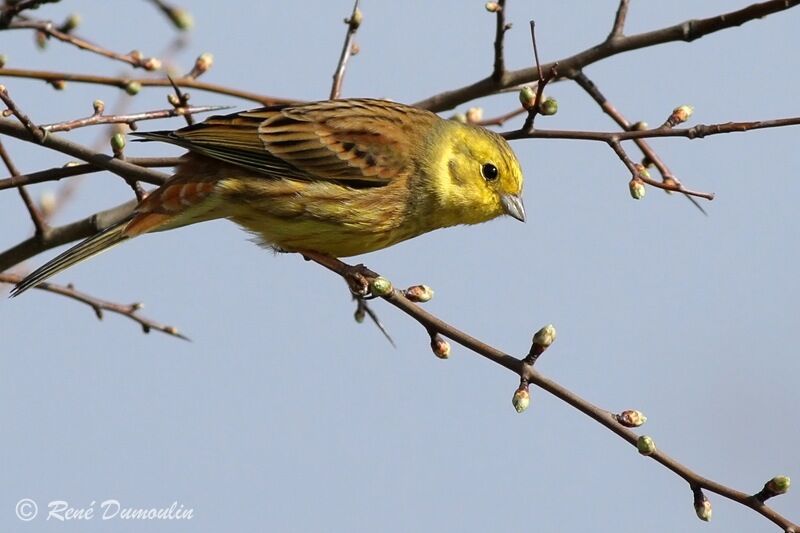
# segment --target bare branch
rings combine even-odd
[[[633,124],[630,123],[600,91],[594,82],[589,79],[582,71],[573,80],[590,95],[606,114],[610,116],[623,130],[628,131],[633,129]],[[680,188],[681,183],[673,174],[661,158],[644,139],[634,139],[633,141],[642,152],[646,161],[651,162],[658,170],[662,177],[662,182],[677,184]],[[703,214],[707,214],[701,205],[694,198],[686,196]]]
[[[37,127],[26,114],[21,111],[9,94],[5,86],[0,85],[0,97],[7,107],[7,111],[2,114],[6,117],[9,113],[14,115],[24,126],[36,142],[41,143],[45,137],[45,132],[43,132],[41,128]]]
[[[63,81],[111,86],[124,90],[133,82],[143,87],[172,87],[169,79],[153,78],[138,78],[116,77],[49,71],[42,71],[30,69],[20,69],[0,68],[0,76],[43,80],[48,82]],[[235,97],[265,105],[289,104],[298,102],[298,100],[269,96],[202,81],[192,78],[183,77],[174,79],[174,83],[180,87],[189,88]]]
[[[23,11],[31,9],[37,9],[41,4],[58,2],[60,0],[20,0],[13,3],[7,2],[0,12],[0,29],[6,29],[13,18]]]
[[[492,79],[496,82],[500,82],[504,76],[506,71],[504,55],[504,37],[506,32],[511,28],[511,24],[506,24],[506,0],[498,0],[496,3],[496,28],[494,46],[494,63],[492,75]]]
[[[100,299],[76,290],[71,284],[65,286],[47,282],[43,282],[34,288],[67,297],[90,306],[99,320],[103,319],[103,312],[106,311],[124,316],[141,325],[143,332],[148,333],[153,330],[160,331],[172,336],[189,341],[188,337],[179,332],[176,327],[158,323],[137,313],[144,305],[140,303],[126,304],[120,304]],[[0,283],[15,284],[23,280],[23,276],[16,274],[0,272]]]
[[[339,61],[333,76],[333,81],[330,96],[331,100],[340,98],[342,85],[347,63],[349,58],[352,54],[353,39],[364,18],[359,9],[359,0],[355,0],[353,10],[350,18],[344,21],[348,27]]]
[[[195,107],[182,107],[137,113],[120,115],[105,115],[101,113],[95,113],[88,117],[50,124],[40,126],[41,129],[49,133],[54,132],[63,132],[83,127],[106,124],[125,124],[135,130],[135,123],[139,121],[169,118],[179,116],[185,116],[194,113],[202,113],[215,111],[230,108],[230,106],[199,106]]]
[[[612,137],[616,137],[620,141],[650,138],[679,137],[690,139],[699,139],[713,135],[748,131],[752,130],[783,127],[800,125],[800,117],[789,117],[785,118],[742,122],[730,122],[710,125],[701,124],[688,128],[663,128],[614,132],[559,130],[549,130],[539,129],[528,132],[517,130],[501,134],[508,140],[515,140],[529,138],[564,139],[569,140],[586,140],[606,142]]]
[[[66,43],[70,44],[78,48],[115,60],[122,62],[137,68],[141,68],[150,71],[161,69],[161,61],[153,57],[145,58],[137,51],[133,51],[128,54],[122,54],[115,52],[71,34],[60,30],[50,21],[24,20],[18,20],[8,24],[7,29],[29,29],[37,31]]]
[[[34,203],[25,187],[20,185],[18,188],[19,193],[34,225],[35,229],[36,235],[40,236],[45,234],[48,228],[44,218],[37,207]],[[11,175],[13,179],[21,174],[11,159],[4,145],[0,140],[0,157]]]
[[[50,228],[44,236],[34,236],[0,253],[0,272],[7,270],[20,263],[45,251],[74,241],[92,236],[115,224],[124,220],[130,216],[137,204],[135,199],[115,207],[91,215],[81,220],[62,226]]]
[[[169,176],[165,174],[123,161],[104,154],[97,153],[79,144],[66,140],[55,134],[51,134],[46,137],[41,144],[46,147],[72,156],[114,173],[124,178],[128,178],[159,185],[165,182]],[[35,140],[25,127],[8,119],[0,119],[0,133],[8,135],[25,141],[34,142]]]
[[[800,0],[771,0],[754,4],[739,10],[704,19],[688,20],[675,25],[648,32],[618,38],[610,41],[605,41],[582,51],[572,56],[558,60],[559,68],[559,79],[572,77],[586,66],[615,55],[626,52],[669,42],[680,41],[690,42],[715,32],[742,25],[747,22],[795,7],[800,4]],[[417,102],[416,106],[438,112],[447,110],[465,102],[494,93],[499,90],[532,82],[537,79],[537,68],[527,68],[513,71],[508,71],[501,82],[497,82],[490,76],[464,87],[440,93]],[[548,71],[553,67],[553,63],[541,65],[542,71]]]
[[[528,357],[520,359],[505,353],[473,337],[442,320],[406,298],[401,291],[394,289],[383,299],[414,319],[425,329],[427,335],[440,334],[518,375],[521,380],[539,387],[593,419],[635,447],[640,436],[621,424],[615,414],[594,405],[563,386],[545,377],[538,371],[533,368],[533,358]],[[702,476],[658,449],[648,456],[688,482],[691,487],[698,487],[708,490],[754,510],[786,531],[796,531],[799,526],[777,512],[754,496],[734,489]],[[366,267],[353,267],[338,260],[321,256],[315,256],[309,258],[346,279],[355,271],[371,273]]]
[[[87,163],[81,164],[71,164],[61,167],[57,167],[22,175],[13,175],[7,178],[0,179],[0,190],[41,183],[52,181],[57,181],[64,178],[104,171],[106,169]],[[159,158],[127,158],[126,162],[142,167],[172,167],[177,166],[182,159],[178,157],[161,157]]]
[[[626,21],[630,0],[620,0],[618,8],[616,12],[615,19],[610,33],[607,38],[608,41],[623,36],[624,26]]]

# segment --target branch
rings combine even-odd
[[[630,0],[620,0],[620,3],[616,12],[615,19],[610,33],[607,38],[607,40],[612,40],[623,36],[623,31],[627,16]]]
[[[501,82],[506,72],[504,56],[504,37],[506,32],[511,28],[511,24],[507,24],[505,16],[506,0],[499,0],[494,4],[493,8],[496,14],[496,26],[494,46],[494,63],[492,75],[492,79],[496,82]]]
[[[115,60],[122,62],[137,68],[141,68],[150,71],[159,70],[161,67],[161,61],[154,57],[144,58],[140,52],[135,50],[127,54],[121,54],[110,50],[81,38],[60,30],[50,21],[24,20],[10,22],[6,29],[29,29],[37,31],[66,43],[70,44],[78,48]]]
[[[6,1],[6,5],[2,7],[2,12],[0,15],[0,29],[6,29],[11,20],[20,13],[25,10],[36,9],[42,4],[47,3],[55,3],[60,0],[19,0],[13,3]]]
[[[135,199],[115,207],[96,213],[78,221],[58,227],[49,228],[43,235],[35,235],[0,253],[0,272],[7,270],[20,263],[45,251],[74,241],[92,236],[115,224],[124,220],[130,216],[138,202]]]
[[[578,140],[586,140],[608,142],[610,138],[615,137],[620,141],[650,138],[677,137],[683,137],[689,139],[700,139],[708,136],[761,129],[774,128],[800,125],[800,117],[790,117],[786,118],[740,122],[731,122],[705,125],[701,124],[688,128],[669,128],[661,127],[654,129],[636,130],[616,132],[608,132],[565,130],[549,130],[539,129],[528,132],[517,130],[500,134],[508,140],[514,140],[532,138]]]
[[[353,10],[350,18],[344,21],[348,26],[342,50],[338,64],[333,76],[333,82],[330,94],[330,100],[337,99],[340,97],[342,85],[347,63],[349,58],[352,54],[353,45],[352,41],[358,29],[363,21],[363,16],[359,8],[359,0],[355,0]]]
[[[417,321],[431,336],[442,335],[518,375],[522,382],[534,384],[593,419],[632,445],[639,447],[641,437],[622,424],[621,417],[594,405],[556,382],[545,377],[532,367],[536,357],[536,337],[530,354],[522,359],[511,356],[475,338],[440,319],[409,300],[402,291],[392,288],[385,278],[381,278],[390,289],[381,298]],[[765,489],[753,495],[744,493],[702,476],[661,451],[653,449],[647,455],[688,482],[692,489],[706,489],[754,510],[786,531],[797,531],[799,526],[764,504],[762,500]],[[354,277],[362,276],[369,287],[379,277],[365,267],[353,267],[338,260],[312,254],[308,258],[339,275],[352,284]]]
[[[65,81],[110,86],[125,90],[134,85],[142,87],[172,87],[170,80],[157,78],[135,78],[102,76],[96,75],[26,69],[20,69],[0,68],[0,76],[30,79],[36,79],[48,82]],[[183,77],[172,80],[180,87],[196,89],[212,93],[230,96],[255,102],[264,105],[272,105],[297,103],[298,100],[269,96],[202,81],[189,77]]]
[[[39,127],[47,133],[67,131],[78,128],[89,126],[107,124],[125,124],[136,130],[135,123],[139,121],[169,118],[180,116],[185,116],[195,113],[202,113],[231,108],[228,106],[198,106],[182,107],[137,113],[120,115],[103,115],[102,109],[98,110],[96,105],[96,112],[85,118],[44,125]]]
[[[53,181],[57,181],[67,177],[71,177],[104,171],[105,169],[89,163],[84,163],[80,164],[68,164],[62,167],[56,167],[26,174],[13,175],[7,178],[0,179],[0,190]],[[151,158],[126,158],[127,162],[140,167],[173,167],[178,165],[181,161],[181,157],[155,157]]]
[[[124,178],[132,179],[158,185],[163,184],[169,176],[160,172],[141,167],[122,160],[116,159],[109,155],[97,153],[81,145],[52,134],[45,137],[41,144],[43,146],[85,161],[95,166],[114,173]],[[0,119],[0,133],[8,135],[24,141],[35,142],[33,137],[25,127],[9,119]]]
[[[600,91],[594,82],[589,79],[582,71],[573,80],[590,95],[606,114],[610,116],[623,130],[627,131],[634,129],[634,125],[630,123]],[[679,190],[682,186],[681,183],[673,174],[661,158],[644,139],[634,139],[634,142],[641,151],[644,156],[643,166],[647,167],[646,161],[652,163],[658,170],[662,177],[662,181],[671,185],[675,185]],[[685,195],[703,214],[707,214],[703,208],[696,200],[689,195]]]
[[[35,287],[35,288],[67,297],[90,306],[99,320],[103,320],[103,312],[107,311],[124,316],[141,325],[143,332],[148,333],[152,330],[160,331],[172,336],[189,341],[188,337],[182,335],[176,327],[159,323],[137,314],[144,304],[136,303],[125,305],[103,300],[78,291],[70,284],[65,286],[47,282],[43,282]],[[15,274],[0,272],[0,283],[15,284],[23,280],[23,276]]]
[[[770,0],[761,3],[753,4],[743,9],[704,19],[694,19],[653,31],[607,40],[569,57],[558,60],[559,70],[559,79],[570,78],[586,66],[615,55],[634,50],[674,41],[690,42],[715,32],[742,25],[747,22],[795,7],[800,4],[800,0]],[[458,105],[496,92],[500,90],[532,82],[537,79],[537,68],[526,68],[513,71],[508,71],[501,81],[496,81],[490,76],[465,87],[443,92],[417,102],[416,106],[438,112],[450,109]],[[541,65],[542,71],[549,71],[554,63]]]
[[[19,193],[34,225],[36,235],[42,235],[47,231],[48,227],[46,222],[42,214],[34,203],[28,192],[21,184],[18,188]],[[12,180],[20,175],[19,171],[11,159],[4,145],[0,140],[0,157],[11,175]]]

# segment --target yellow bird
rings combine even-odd
[[[526,220],[521,195],[524,180],[518,160],[503,137],[480,127],[442,119],[431,112],[399,103],[372,99],[345,99],[302,104],[273,106],[214,118],[174,131],[140,133],[141,138],[171,143],[189,149],[173,176],[139,203],[131,217],[74,246],[30,274],[13,289],[15,296],[69,267],[135,236],[218,218],[228,218],[256,235],[264,245],[285,252],[310,252],[342,258],[378,250],[438,228],[484,222],[505,214],[522,221]]]

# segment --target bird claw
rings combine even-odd
[[[343,276],[351,292],[356,297],[362,299],[368,298],[370,287],[369,279],[377,277],[378,275],[362,264],[352,266],[348,266],[343,274]]]

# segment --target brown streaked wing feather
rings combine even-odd
[[[368,183],[377,185],[384,184],[409,172],[412,164],[411,142],[415,135],[430,128],[437,117],[431,113],[407,106],[379,100],[352,99],[331,101],[288,107],[268,116],[260,115],[264,119],[258,129],[260,137],[268,151],[300,170],[319,179],[328,179]]]
[[[381,185],[410,172],[412,162],[411,143],[415,137],[426,131],[439,119],[432,113],[405,105],[380,100],[350,99],[289,106],[273,106],[229,115],[212,117],[201,123],[172,132],[159,132],[138,134],[146,138],[174,143],[191,151],[225,162],[250,169],[270,177],[306,180],[329,180],[362,183],[366,185]]]

